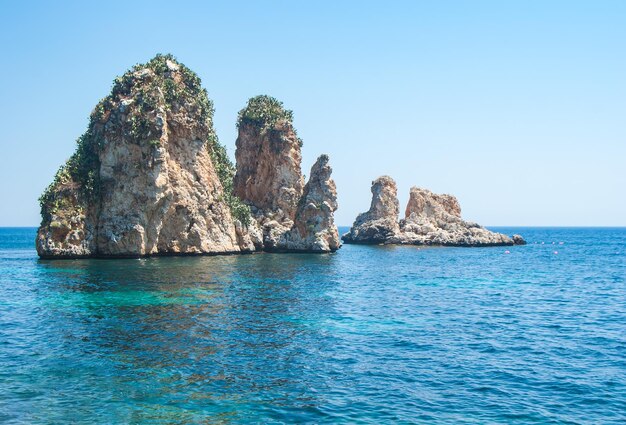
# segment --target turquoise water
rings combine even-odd
[[[277,254],[213,257],[176,257],[135,260],[38,261],[33,246],[35,229],[0,229],[0,422],[9,424],[226,423],[626,423],[626,229],[549,228],[499,229],[524,234],[530,245],[481,249],[345,246],[335,255]]]

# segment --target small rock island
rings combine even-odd
[[[397,187],[395,182],[390,176],[382,176],[372,182],[372,198],[370,210],[358,216],[349,232],[341,237],[346,244],[380,244],[448,246],[462,246],[466,247],[520,245],[526,243],[520,235],[509,236],[490,231],[475,223],[464,221],[461,217],[461,208],[456,198],[450,195],[437,195],[428,190],[416,187],[411,187],[409,200],[405,212],[405,218],[398,222],[399,204],[397,196]]]
[[[147,63],[136,66],[114,81],[111,93],[98,103],[91,115],[87,131],[78,139],[76,151],[60,169],[40,199],[42,221],[36,239],[37,252],[41,258],[131,257],[160,255],[245,253],[259,251],[297,252],[334,252],[341,246],[333,215],[337,207],[337,195],[328,156],[322,154],[313,166],[307,184],[301,172],[301,141],[293,128],[292,115],[278,100],[268,96],[253,97],[239,114],[235,165],[230,161],[213,128],[213,105],[198,76],[170,55],[158,55]]]

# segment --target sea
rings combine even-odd
[[[529,243],[524,246],[484,248],[440,248],[346,245],[334,254],[267,254],[104,260],[39,260],[34,249],[35,228],[0,228],[0,423],[5,424],[622,424],[626,423],[626,228],[554,228],[492,228],[508,234],[521,233]]]

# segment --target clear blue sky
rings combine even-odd
[[[59,167],[73,152],[75,140],[86,128],[89,113],[100,98],[108,94],[113,79],[135,63],[149,60],[156,52],[171,53],[199,74],[216,106],[215,124],[221,140],[234,155],[236,113],[252,95],[271,94],[294,110],[296,127],[303,140],[304,171],[306,175],[318,154],[329,153],[339,193],[338,225],[350,225],[357,214],[369,208],[371,180],[386,173],[398,181],[402,212],[412,184],[458,196],[466,218],[488,225],[626,225],[626,1],[447,1],[361,2],[324,1],[290,2],[285,1],[163,2],[157,1],[55,2],[3,1],[0,6],[1,63],[0,70],[0,226],[39,224],[38,197]]]

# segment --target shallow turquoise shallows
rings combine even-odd
[[[497,229],[509,233],[522,233],[530,243],[526,246],[486,248],[440,248],[345,246],[334,255],[280,254],[210,257],[172,257],[151,259],[38,261],[33,245],[35,229],[0,229],[0,424],[235,423],[626,423],[626,228],[561,228]]]

